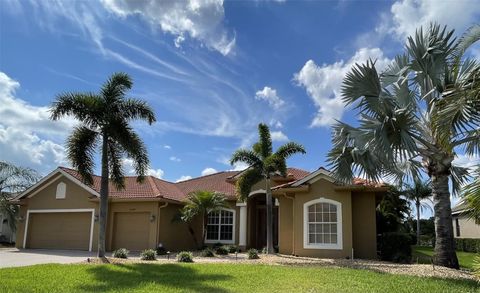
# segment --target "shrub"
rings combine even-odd
[[[223,244],[219,242],[218,241],[217,243],[213,244],[213,247],[212,245],[213,249],[216,249],[222,246],[223,246]]]
[[[215,253],[218,255],[228,255],[229,251],[229,250],[228,246],[221,246],[216,248]]]
[[[156,260],[156,251],[153,249],[146,249],[141,252],[140,255],[141,260]]]
[[[249,249],[247,252],[248,259],[259,259],[258,251],[255,249]]]
[[[382,234],[380,241],[380,252],[381,259],[385,261],[389,261],[401,263],[408,263],[411,261],[412,253],[411,244],[412,240],[411,236],[407,233],[395,232],[388,232]]]
[[[473,262],[473,273],[477,279],[478,280],[480,280],[480,255],[476,255]]]
[[[480,239],[464,238],[455,238],[455,241],[456,249],[461,251],[468,252],[480,252]]]
[[[207,247],[206,249],[205,247],[205,249],[201,251],[201,256],[204,257],[214,257],[214,253],[212,249]]]
[[[193,262],[193,256],[192,252],[186,251],[182,251],[177,254],[177,260],[178,262],[191,263]]]
[[[125,248],[120,248],[114,251],[113,252],[113,257],[116,258],[121,258],[126,259],[128,258],[129,250],[128,250]]]
[[[239,246],[233,245],[228,245],[227,248],[230,254],[231,253],[235,253],[240,251],[238,247]]]
[[[268,248],[264,247],[262,249],[262,254],[267,254],[267,249]]]
[[[158,246],[156,250],[157,255],[165,255],[167,254],[167,250],[162,246]]]

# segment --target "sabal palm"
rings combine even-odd
[[[7,162],[0,161],[0,214],[6,216],[9,226],[12,231],[16,231],[16,219],[18,212],[18,206],[10,201],[12,196],[16,193],[21,192],[25,190],[38,181],[39,177],[38,173],[32,169],[17,166]]]
[[[449,179],[452,181],[454,194],[465,180],[468,173],[466,169],[452,164],[458,148],[463,147],[472,155],[480,152],[480,141],[476,132],[480,116],[478,102],[472,105],[467,102],[458,105],[456,97],[462,97],[467,101],[474,98],[469,90],[479,82],[474,78],[478,76],[479,66],[476,62],[463,56],[467,48],[479,38],[478,30],[468,30],[465,36],[456,41],[452,37],[454,33],[436,25],[432,25],[425,31],[419,28],[414,37],[409,37],[405,53],[396,57],[394,62],[382,73],[378,73],[373,62],[355,66],[345,77],[342,88],[343,99],[346,104],[356,104],[360,113],[359,126],[355,127],[339,122],[333,128],[333,146],[327,157],[339,181],[349,181],[354,175],[361,174],[371,180],[378,181],[385,175],[401,182],[408,176],[418,180],[421,172],[425,172],[431,181],[436,231],[435,262],[440,265],[458,268],[458,261],[455,253],[450,202]]]
[[[239,162],[246,163],[249,167],[240,177],[237,183],[237,192],[241,200],[246,201],[253,185],[265,179],[267,222],[267,227],[266,231],[267,235],[267,253],[273,253],[273,211],[271,185],[270,179],[273,175],[278,174],[285,177],[287,170],[286,159],[292,155],[298,153],[305,153],[304,147],[294,142],[289,142],[279,147],[276,152],[273,152],[271,136],[268,126],[264,124],[258,124],[259,137],[259,141],[253,145],[253,150],[241,149],[234,152],[230,161],[232,165]]]
[[[417,245],[421,244],[420,243],[420,220],[421,210],[428,208],[432,208],[425,201],[431,198],[432,194],[432,190],[429,182],[424,182],[417,179],[412,185],[407,187],[403,192],[404,196],[409,200],[415,204],[417,225],[416,224]]]
[[[146,147],[141,139],[129,124],[133,120],[144,120],[151,124],[156,120],[153,110],[144,101],[126,97],[126,92],[131,89],[133,83],[130,77],[124,73],[115,73],[104,83],[99,94],[87,93],[67,93],[58,95],[51,108],[51,119],[57,120],[65,116],[72,116],[80,121],[80,125],[75,128],[67,140],[67,156],[72,165],[79,173],[86,184],[93,184],[93,174],[95,165],[94,158],[97,148],[101,155],[101,175],[98,250],[98,257],[105,257],[105,237],[108,207],[109,179],[117,189],[125,188],[122,160],[125,156],[132,159],[138,181],[142,181],[147,172],[149,165],[149,161]]]
[[[181,217],[183,221],[188,222],[192,221],[194,217],[201,216],[202,218],[202,244],[204,244],[206,238],[208,219],[208,214],[212,212],[216,212],[222,209],[227,207],[226,200],[225,196],[220,193],[209,191],[197,191],[190,193],[187,197],[186,203],[181,212]]]

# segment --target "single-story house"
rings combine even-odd
[[[198,190],[216,191],[225,194],[230,208],[209,215],[205,243],[237,244],[240,248],[263,248],[266,244],[266,219],[264,182],[256,184],[246,202],[238,202],[235,191],[235,183],[243,171],[225,171],[176,183],[169,182],[148,175],[141,185],[134,177],[126,177],[126,189],[118,190],[110,186],[106,243],[107,251],[125,247],[132,251],[154,248],[160,243],[167,249],[173,251],[195,248],[192,233],[199,237],[202,233],[201,220],[193,221],[190,225],[174,220],[189,193]],[[386,191],[386,186],[372,185],[358,179],[351,185],[337,184],[329,172],[323,168],[311,172],[289,167],[287,177],[277,176],[272,177],[273,195],[275,199],[274,216],[274,242],[281,254],[334,258],[356,257],[361,258],[376,258],[376,224],[375,215],[376,199]],[[16,198],[20,206],[20,218],[17,230],[17,248],[66,249],[97,250],[100,177],[95,175],[93,186],[85,185],[75,170],[59,167]]]
[[[479,225],[465,213],[469,209],[464,201],[460,201],[457,205],[452,208],[452,216],[454,232],[454,238],[475,238],[480,239],[480,225]]]

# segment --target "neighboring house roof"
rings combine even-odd
[[[466,202],[462,200],[463,201],[458,202],[452,209],[452,215],[459,214],[468,210],[468,207]]]

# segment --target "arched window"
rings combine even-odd
[[[56,189],[56,199],[65,199],[66,193],[66,184],[63,182],[59,182]]]
[[[208,214],[207,221],[207,227],[205,243],[218,243],[234,244],[235,238],[235,209],[223,209],[216,212],[212,212]]]
[[[304,204],[304,248],[319,249],[342,249],[342,216],[341,203],[330,199],[322,198],[310,201]]]

